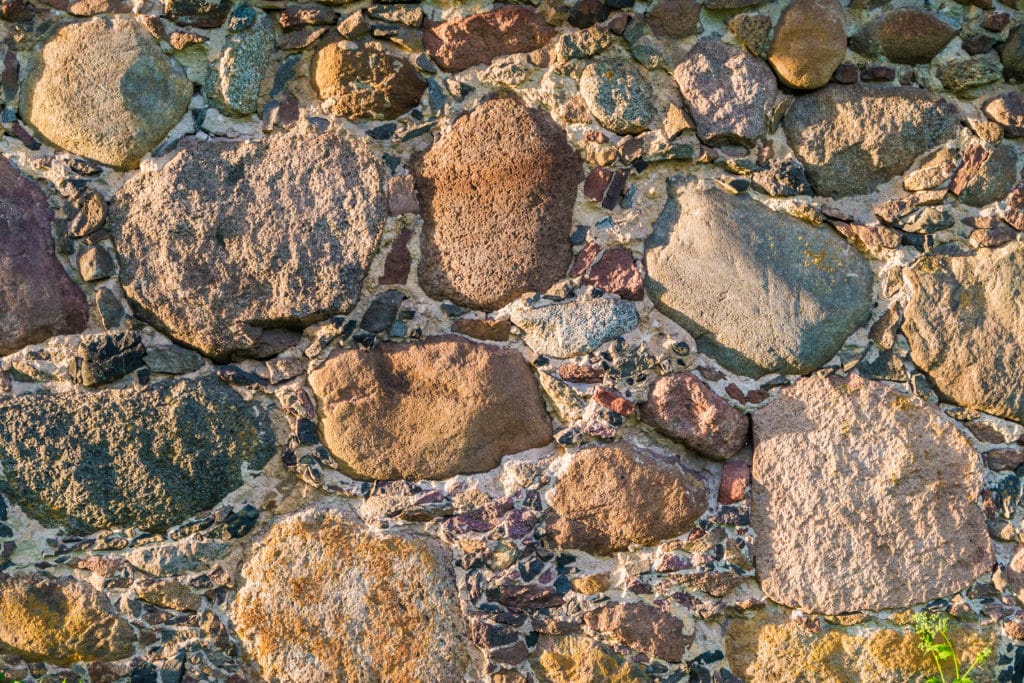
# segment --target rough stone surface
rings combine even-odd
[[[635,328],[638,322],[638,317],[634,303],[619,299],[587,298],[557,303],[539,308],[524,308],[513,310],[511,317],[513,323],[524,331],[524,340],[535,352],[559,358],[569,358],[589,352]]]
[[[537,382],[519,352],[443,336],[420,343],[379,345],[371,351],[342,350],[310,374],[310,384],[318,400],[323,440],[347,472],[361,479],[444,479],[460,473],[491,471],[503,456],[542,446],[551,441],[551,426],[542,403]]]
[[[429,296],[488,311],[497,309],[527,291],[543,291],[564,276],[572,257],[569,240],[576,187],[582,180],[582,163],[566,141],[565,134],[543,111],[529,108],[510,98],[499,98],[480,105],[456,122],[451,131],[432,146],[415,169],[417,191],[421,197],[424,222],[419,267],[419,283]]]
[[[550,496],[553,514],[548,523],[548,531],[559,545],[602,555],[625,550],[631,545],[650,545],[658,540],[675,536],[689,529],[708,507],[708,494],[705,484],[697,474],[680,465],[675,456],[620,442],[611,446],[586,448],[576,453],[560,476]]]
[[[883,55],[891,61],[903,64],[924,64],[930,62],[950,41],[957,33],[957,29],[931,12],[914,7],[903,7],[887,13],[868,23],[852,41],[853,47],[863,54],[871,56]]]
[[[207,84],[210,99],[220,112],[227,116],[238,117],[256,113],[261,83],[267,71],[275,42],[273,23],[263,11],[254,10],[255,15],[245,29],[228,35],[219,61],[215,69],[211,70]]]
[[[22,91],[21,112],[24,119],[56,146],[118,168],[135,168],[142,157],[154,148],[184,115],[192,94],[192,88],[179,65],[162,53],[157,42],[136,22],[128,18],[95,18],[89,21],[69,23],[59,28],[41,47],[32,60]]]
[[[684,102],[697,127],[697,133],[701,140],[712,146],[740,144],[750,147],[767,132],[766,119],[777,93],[775,77],[764,62],[741,49],[709,38],[700,39],[675,69],[674,76],[681,91]]]
[[[542,47],[554,37],[556,31],[536,12],[528,7],[506,6],[495,10],[453,19],[426,29],[423,36],[423,44],[431,58],[445,71],[457,72],[479,64],[485,64],[499,56],[536,50]]]
[[[404,532],[372,533],[352,514],[337,508],[312,508],[278,520],[246,559],[242,571],[243,585],[231,607],[231,617],[247,651],[258,662],[266,679],[286,682],[367,680],[461,682],[468,667],[466,627],[457,608],[453,609],[458,600],[450,551],[435,540]]]
[[[631,62],[618,59],[592,62],[584,69],[580,79],[580,92],[594,117],[606,128],[618,134],[638,133],[648,129],[655,114],[652,88],[645,75]]]
[[[54,217],[43,193],[32,181],[21,175],[7,159],[0,157],[0,270],[3,274],[0,285],[0,355],[11,353],[26,345],[42,341],[54,335],[78,332],[85,328],[88,316],[84,295],[72,282],[55,257],[50,227]]]
[[[653,34],[663,38],[683,38],[697,34],[701,31],[700,20],[701,5],[695,0],[659,0],[649,11],[647,15],[647,22]]]
[[[730,195],[705,181],[676,176],[669,181],[669,200],[646,243],[647,289],[656,306],[694,335],[701,350],[735,372],[752,376],[775,372],[804,374],[826,363],[839,349],[845,339],[866,320],[871,309],[873,277],[867,263],[836,233],[810,226],[787,215],[774,212],[745,195]]]
[[[847,44],[844,8],[837,0],[793,0],[782,13],[775,27],[774,38],[767,59],[783,84],[800,89],[815,89],[827,84],[834,71],[845,59]]]
[[[376,249],[387,209],[385,171],[365,144],[340,133],[325,133],[317,136],[297,131],[271,136],[264,142],[209,145],[184,149],[159,171],[139,175],[128,182],[112,203],[110,220],[121,267],[120,280],[139,318],[214,359],[272,355],[295,340],[293,329],[350,309],[356,301],[363,278]]]
[[[631,663],[608,647],[595,640],[576,634],[558,637],[544,636],[539,641],[532,668],[543,683],[645,683],[651,680],[641,665]]]
[[[258,406],[250,404],[212,375],[200,379],[170,380],[154,383],[145,388],[83,393],[32,394],[0,400],[0,458],[6,477],[1,490],[46,526],[62,526],[72,533],[132,525],[149,530],[162,530],[210,507],[242,483],[242,465],[258,471],[273,453],[274,438],[267,419]]]
[[[818,683],[853,683],[861,681],[923,681],[936,672],[934,662],[918,648],[918,636],[909,628],[893,629],[870,628],[857,634],[828,628],[817,633],[762,610],[750,619],[731,619],[726,627],[725,652],[731,671],[750,683],[771,683],[806,680]],[[984,647],[993,645],[993,639],[984,638],[954,624],[949,635],[963,661],[970,661]],[[974,672],[974,681],[994,681],[992,657]]]
[[[958,117],[955,105],[922,89],[901,87],[883,88],[831,85],[814,93],[797,98],[783,121],[787,139],[805,168],[806,174],[820,195],[845,196],[870,192],[880,184],[908,169],[916,158],[931,148],[952,137],[957,127]]]
[[[661,432],[680,441],[697,452],[717,460],[727,460],[739,450],[746,440],[750,422],[743,412],[731,406],[691,372],[659,377],[652,390],[649,398],[642,408],[643,419],[653,425]]]
[[[967,144],[964,150],[962,164],[953,177],[949,188],[951,192],[959,196],[960,200],[969,206],[980,207],[1005,198],[1015,184],[1017,177],[1016,171],[1018,158],[1015,149],[1008,144],[998,144],[992,145],[976,142]]]
[[[352,119],[394,119],[415,106],[426,88],[426,83],[408,61],[399,55],[373,45],[356,48],[347,48],[341,43],[329,43],[318,51],[312,65],[312,77],[321,100],[334,100],[330,110],[336,115]]]
[[[114,660],[129,656],[134,650],[135,634],[127,621],[114,613],[108,599],[89,584],[66,577],[57,579],[42,575],[4,575],[0,576],[0,652],[18,655],[28,661],[42,661],[63,665],[81,661]]]
[[[886,386],[854,375],[848,378],[815,376],[783,390],[774,401],[754,414],[753,497],[751,523],[756,534],[755,557],[759,581],[766,595],[778,603],[826,614],[905,607],[955,593],[991,569],[993,558],[982,513],[977,501],[982,482],[978,454],[942,413],[920,399],[908,397]]]
[[[628,646],[652,656],[671,662],[680,662],[693,639],[692,630],[688,631],[684,622],[655,606],[640,602],[628,602],[601,606],[583,615],[585,622],[593,630],[611,635]]]
[[[999,95],[987,101],[984,105],[984,111],[991,120],[1003,126],[1005,136],[1009,138],[1017,138],[1024,137],[1024,96],[1014,90]]]
[[[973,256],[926,256],[904,271],[915,292],[905,310],[904,330],[914,363],[928,374],[940,392],[955,402],[1024,423],[1024,393],[1021,389],[1024,378],[1024,305],[1021,294],[1021,283],[1024,276],[1024,244],[1012,243],[998,249],[980,250]]]

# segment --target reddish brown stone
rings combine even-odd
[[[602,381],[604,374],[604,369],[596,367],[585,366],[570,362],[559,365],[558,372],[559,376],[564,380],[569,382],[584,383],[594,383]]]
[[[533,9],[516,6],[506,6],[492,11],[454,19],[426,29],[423,35],[423,44],[430,57],[445,71],[457,72],[478,64],[485,64],[497,57],[510,54],[533,51],[542,47],[557,33]]]
[[[641,272],[630,251],[624,248],[615,248],[604,252],[596,262],[590,266],[589,271],[583,278],[583,282],[599,288],[605,291],[619,296],[624,299],[637,301],[643,298],[644,279]]]
[[[1008,25],[1011,16],[1005,12],[989,12],[986,16],[982,23],[982,28],[989,31],[995,32],[999,32]]]
[[[912,7],[904,7],[892,11],[869,23],[853,41],[856,49],[868,54],[882,53],[891,61],[904,64],[924,64],[930,62],[950,41],[957,34],[957,29],[931,12]]]
[[[688,648],[693,641],[693,636],[683,621],[655,606],[639,602],[604,605],[584,614],[584,622],[590,628],[619,640],[629,647],[657,658],[670,662],[681,662]]]
[[[569,277],[579,277],[586,273],[600,253],[600,246],[596,243],[592,242],[588,242],[581,251],[577,254],[569,271]]]
[[[511,321],[507,319],[501,320],[460,318],[453,322],[453,331],[463,335],[486,341],[508,341],[511,330]]]
[[[1003,471],[1014,470],[1024,464],[1024,449],[1018,448],[999,448],[985,453],[984,458],[988,468],[994,471]]]
[[[54,255],[54,245],[50,230],[54,217],[43,193],[32,181],[21,175],[9,161],[0,157],[0,271],[4,274],[0,281],[0,354],[11,353],[26,345],[42,341],[54,335],[80,332],[86,327],[88,311],[83,293],[74,285]]]
[[[647,20],[651,30],[655,36],[673,38],[684,38],[699,33],[701,7],[696,0],[661,0],[648,11]]]
[[[583,189],[583,193],[586,198],[592,201],[599,203],[603,201],[606,190],[613,176],[613,171],[609,169],[601,167],[595,167],[587,177],[584,183]]]
[[[312,80],[321,99],[332,100],[331,111],[336,115],[352,119],[394,119],[416,105],[426,88],[426,83],[411,64],[401,55],[373,44],[351,49],[339,42],[327,44],[318,51],[311,67]]]
[[[564,277],[573,256],[569,239],[577,187],[582,178],[582,163],[566,140],[565,132],[542,110],[530,108],[513,99],[507,97],[488,100],[457,120],[451,130],[439,139],[413,168],[424,221],[421,237],[420,284],[429,297],[483,310],[496,310],[528,291],[544,291]]]
[[[1012,227],[1004,222],[991,228],[974,230],[969,236],[969,240],[972,245],[976,247],[991,248],[1003,245],[1016,238],[1017,231]]]
[[[602,385],[595,386],[592,395],[596,403],[621,415],[628,416],[634,412],[635,408],[634,404],[616,392]]]
[[[328,29],[323,27],[307,27],[302,29],[283,34],[278,36],[277,45],[280,50],[300,50],[310,46],[328,32]]]
[[[410,176],[394,176],[389,181],[388,190],[389,194],[388,201],[389,215],[394,216],[419,213],[419,203],[416,194],[414,179]]]
[[[726,462],[723,467],[721,481],[718,494],[718,502],[723,505],[739,502],[745,497],[747,488],[750,484],[751,470],[750,465],[741,460],[733,459]]]
[[[725,460],[736,453],[742,446],[747,436],[749,420],[744,413],[731,406],[690,372],[660,377],[651,391],[649,400],[642,408],[642,418],[663,433],[682,442],[702,454],[714,459]]]
[[[989,119],[1003,126],[1005,137],[1014,138],[1024,137],[1024,99],[1018,91],[1009,91],[989,100],[983,105],[983,110]]]
[[[407,281],[411,266],[411,256],[408,245],[413,233],[407,228],[402,230],[396,238],[390,250],[385,258],[384,269],[379,282],[383,285],[404,285]]]
[[[0,0],[0,20],[15,22],[27,21],[31,20],[35,13],[35,9],[24,0]]]
[[[880,248],[893,249],[898,247],[900,243],[900,237],[897,231],[882,225],[865,225],[834,220],[833,224],[838,232],[848,239],[854,246],[861,249],[868,248]]]

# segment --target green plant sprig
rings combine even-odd
[[[986,647],[977,653],[967,669],[961,673],[960,658],[948,636],[949,620],[948,616],[924,612],[914,615],[914,627],[919,639],[918,648],[924,653],[931,656],[939,673],[928,678],[924,683],[973,683],[969,675],[991,655],[991,648]],[[943,661],[952,660],[955,678],[947,679],[943,667]]]

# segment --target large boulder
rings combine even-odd
[[[505,6],[491,11],[451,19],[445,22],[426,28],[423,35],[423,45],[428,55],[445,71],[456,72],[476,65],[488,63],[497,57],[516,53],[527,52],[541,48],[555,36],[556,32],[534,9],[520,6]]]
[[[845,26],[845,10],[838,0],[793,0],[782,13],[776,26],[768,60],[782,83],[793,88],[812,89],[826,85],[835,70],[843,61],[846,55],[847,41]]]
[[[777,90],[775,77],[768,65],[739,47],[728,45],[715,38],[701,38],[674,69],[674,77],[680,89],[683,101],[695,122],[697,135],[705,143],[713,146],[739,144],[751,147],[767,133],[767,116],[775,101]]]
[[[87,583],[69,577],[55,578],[44,575],[16,575],[0,574],[0,653],[15,655],[28,661],[64,665],[80,661],[115,660],[129,657],[135,651],[135,634],[129,623],[114,612],[107,597]]]
[[[142,157],[154,148],[185,115],[192,93],[192,87],[179,64],[163,54],[156,40],[133,19],[119,17],[94,19],[62,25],[47,39],[33,56],[22,91],[21,112],[24,119],[56,146],[117,168],[135,168]]]
[[[86,533],[101,529],[132,526],[158,532],[216,505],[226,494],[243,484],[242,471],[259,470],[274,452],[274,437],[266,413],[258,406],[247,402],[214,376],[199,379],[157,381],[145,388],[52,394],[38,393],[0,399],[0,459],[5,475],[0,490],[45,526],[59,526],[72,533]]]
[[[564,276],[573,257],[569,240],[578,183],[582,182],[582,163],[568,143],[565,134],[543,110],[529,108],[509,97],[487,101],[456,121],[451,130],[435,143],[414,168],[416,187],[422,201],[424,225],[421,238],[420,285],[429,296],[484,310],[496,310],[528,291],[544,291]]]
[[[787,606],[828,614],[866,610],[899,609],[958,592],[992,569],[993,557],[983,514],[977,502],[983,486],[979,456],[952,422],[934,406],[878,383],[855,376],[808,377],[781,391],[773,402],[755,413],[751,524],[756,534],[755,559],[761,588],[770,599]]]
[[[883,55],[891,61],[904,64],[924,64],[930,62],[950,41],[958,32],[956,28],[931,12],[916,7],[903,7],[886,13],[866,24],[850,43],[857,51],[870,56]]]
[[[923,89],[906,87],[877,88],[860,85],[850,86],[832,85],[808,95],[798,97],[783,120],[784,130],[790,145],[804,166],[808,177],[819,194],[838,197],[871,192],[880,184],[907,170],[921,154],[952,137],[956,132],[959,119],[956,105]]]
[[[0,282],[0,355],[11,353],[26,345],[42,341],[54,335],[80,332],[86,327],[88,313],[84,295],[72,282],[54,255],[54,243],[49,229],[54,217],[43,193],[35,183],[20,174],[6,158],[0,157],[0,270],[4,275]]]
[[[659,540],[673,537],[689,529],[708,507],[707,487],[699,475],[681,465],[676,456],[622,442],[604,447],[589,447],[575,453],[567,466],[561,473],[550,495],[551,513],[547,528],[558,545],[604,555],[628,549],[630,545],[650,545]]]
[[[420,343],[382,344],[369,351],[351,349],[338,352],[308,376],[319,406],[320,428],[325,443],[339,461],[341,469],[360,479],[444,479],[461,473],[484,472],[497,466],[503,456],[546,445],[553,436],[534,375],[519,353],[511,349],[471,342],[457,337],[438,337]]]
[[[773,372],[804,374],[823,365],[839,350],[845,339],[867,320],[872,304],[873,275],[865,260],[834,231],[811,226],[786,214],[774,212],[746,195],[730,195],[707,181],[675,176],[669,180],[668,202],[646,243],[647,291],[658,308],[694,335],[700,349],[732,371],[754,377]]]
[[[355,515],[338,507],[310,508],[276,521],[242,566],[243,583],[229,611],[236,631],[249,655],[260,665],[264,679],[298,683],[309,681],[430,681],[456,683],[463,681],[468,664],[467,629],[460,613],[451,553],[438,541],[407,532],[375,533],[363,526]]]
[[[1024,244],[1012,242],[998,249],[983,249],[970,256],[926,255],[904,271],[913,288],[913,294],[904,312],[903,330],[910,345],[911,359],[929,375],[940,393],[957,403],[1024,423],[1024,388],[1021,381],[1024,362]]]
[[[272,135],[264,141],[197,145],[181,151],[159,171],[138,174],[112,200],[109,222],[120,261],[120,280],[137,316],[175,339],[216,360],[273,355],[297,341],[297,328],[352,309],[359,295],[361,284],[375,252],[387,213],[386,170],[365,143],[337,131],[317,135],[295,129],[286,134]]]
[[[312,80],[321,99],[331,101],[330,109],[336,115],[352,119],[393,119],[403,114],[418,103],[427,85],[410,62],[400,55],[373,44],[352,48],[341,42],[329,43],[318,50],[311,66]]]

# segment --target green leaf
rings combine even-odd
[[[945,660],[956,655],[953,648],[946,644],[938,644],[933,647],[933,650],[940,660]]]

